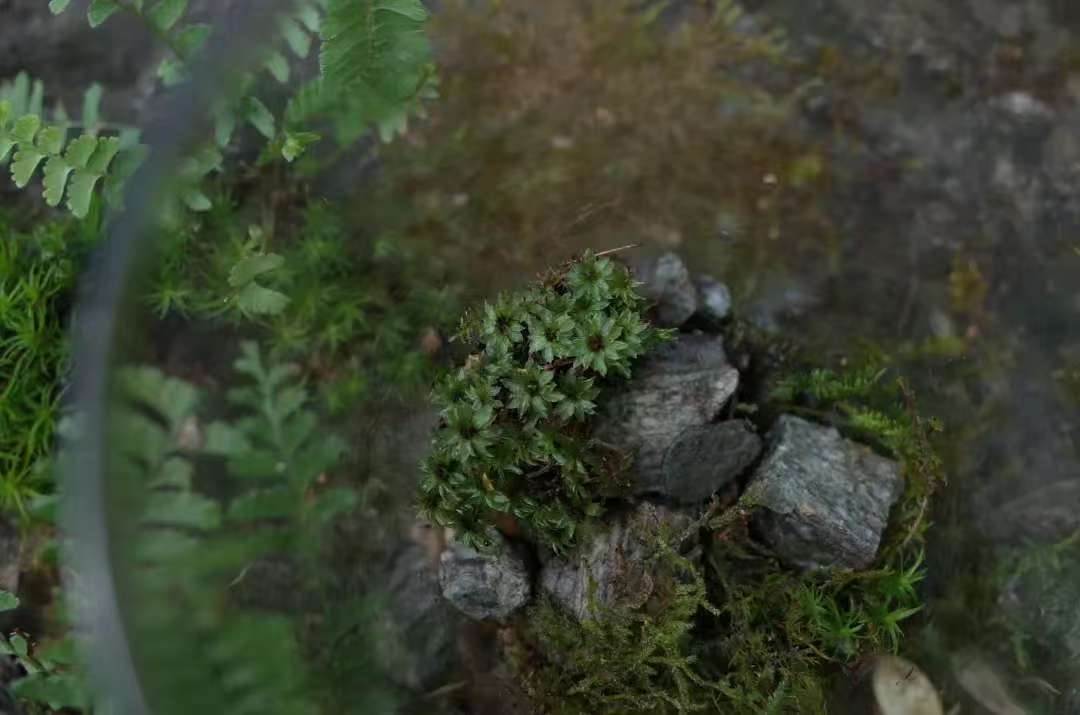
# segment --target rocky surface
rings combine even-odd
[[[695,277],[693,281],[698,297],[697,315],[709,322],[714,324],[722,322],[730,316],[732,307],[732,295],[727,285],[710,276],[703,275]]]
[[[661,491],[666,481],[663,468],[664,456],[687,428],[703,426],[717,418],[738,387],[739,372],[728,364],[721,337],[684,334],[675,341],[662,346],[635,368],[633,380],[607,400],[597,421],[595,436],[634,455],[633,468],[640,492]]]
[[[822,426],[791,415],[782,415],[769,435],[768,453],[752,478],[746,494],[755,506],[754,523],[762,536],[788,565],[805,569],[832,568],[858,569],[867,567],[875,557],[891,506],[902,494],[902,479],[899,464],[876,454],[868,447],[843,438],[835,428]]]
[[[380,661],[383,665],[385,675],[400,686],[414,690],[427,690],[444,684],[446,676],[454,669],[457,659],[457,639],[462,620],[460,613],[442,596],[435,568],[428,551],[421,544],[407,543],[396,553],[383,590],[386,605],[377,623],[380,630]]]
[[[666,253],[657,258],[632,260],[630,265],[636,279],[642,283],[641,291],[653,304],[650,313],[655,323],[661,326],[674,327],[680,326],[694,314],[698,307],[698,296],[688,270],[679,257],[673,253]]]
[[[598,610],[615,605],[634,608],[644,605],[661,585],[658,580],[663,578],[653,559],[657,546],[657,539],[666,534],[673,539],[679,538],[691,523],[691,517],[649,502],[641,502],[635,506],[610,514],[595,535],[566,556],[549,559],[540,572],[540,586],[553,600],[580,619],[587,619],[592,613],[590,597]]]
[[[524,607],[531,598],[531,580],[526,562],[509,541],[496,531],[492,530],[493,546],[490,551],[481,552],[459,543],[450,543],[440,558],[439,581],[443,596],[462,612],[473,619],[503,621]]]
[[[665,453],[662,463],[662,482],[652,486],[656,492],[679,504],[695,504],[706,500],[720,488],[731,482],[753,464],[762,451],[762,441],[749,423],[740,419],[691,427],[683,431]]]

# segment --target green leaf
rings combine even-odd
[[[237,304],[244,313],[256,315],[276,315],[281,313],[289,303],[289,297],[277,291],[263,287],[254,282],[249,284],[237,294]]]
[[[166,491],[150,493],[143,519],[145,524],[163,525],[195,529],[208,530],[216,529],[220,524],[221,517],[219,503],[201,495],[189,492]]]
[[[235,521],[248,521],[271,518],[282,518],[294,513],[298,507],[296,494],[292,490],[282,487],[277,487],[253,492],[240,496],[231,503],[228,512],[228,519]]]
[[[302,59],[307,58],[310,52],[312,42],[311,37],[300,25],[297,21],[289,17],[281,17],[278,21],[279,28],[293,53]]]
[[[59,156],[51,156],[46,163],[44,171],[44,197],[48,205],[52,207],[58,206],[62,200],[68,180],[73,168],[66,160]]]
[[[283,84],[288,83],[290,76],[290,69],[287,59],[279,52],[272,50],[262,64],[277,81]]]
[[[50,0],[49,4],[49,8],[52,14],[56,15],[60,14],[66,10],[70,4],[70,0]]]
[[[58,127],[47,127],[38,134],[36,143],[39,148],[49,155],[58,155],[62,151],[66,137],[66,132],[62,129]]]
[[[69,144],[65,154],[65,158],[70,165],[76,169],[83,169],[87,168],[88,163],[98,146],[98,142],[96,138],[86,135],[82,135]]]
[[[82,711],[87,707],[89,700],[83,678],[75,674],[63,673],[39,673],[18,679],[11,683],[10,688],[12,693],[22,699],[47,706],[54,710],[68,709]]]
[[[213,205],[210,199],[200,190],[196,188],[189,188],[181,192],[181,197],[185,205],[192,211],[197,213],[206,212],[212,209]]]
[[[86,166],[87,171],[103,174],[107,172],[113,160],[120,149],[120,140],[114,136],[97,140],[97,146],[95,150],[91,155]]]
[[[4,590],[0,590],[0,612],[15,610],[20,604],[20,600],[16,595]]]
[[[17,142],[29,144],[33,142],[41,123],[40,119],[37,115],[29,114],[23,116],[16,121],[12,130],[12,135]]]
[[[317,9],[311,5],[304,5],[297,10],[296,17],[310,32],[316,34],[320,31],[321,19],[320,15]]]
[[[69,183],[67,205],[72,214],[81,219],[86,217],[89,211],[93,196],[93,191],[98,181],[102,178],[102,174],[92,173],[82,170],[77,170]]]
[[[416,22],[425,22],[428,18],[429,14],[426,8],[420,0],[379,0],[373,4],[376,11],[386,11],[396,13],[404,16]]]
[[[186,65],[180,60],[175,58],[167,58],[161,62],[156,73],[165,87],[173,87],[183,82],[188,78]]]
[[[88,11],[88,19],[90,26],[95,28],[101,25],[122,8],[115,0],[93,0]]]
[[[146,13],[146,16],[156,28],[163,32],[167,32],[177,23],[187,10],[188,0],[161,0]]]
[[[309,132],[295,132],[285,132],[285,141],[282,147],[282,155],[290,163],[301,156],[309,145],[319,141],[321,139],[320,135]]]
[[[82,114],[82,123],[84,132],[93,136],[96,136],[98,124],[100,120],[100,109],[103,93],[103,89],[100,84],[94,83],[86,91],[84,95]]]
[[[18,188],[23,188],[28,184],[41,161],[46,157],[45,153],[30,145],[20,145],[14,156],[14,160],[11,166],[12,179]]]
[[[242,109],[245,119],[255,127],[262,135],[268,139],[273,139],[276,134],[276,125],[275,120],[272,114],[264,104],[257,97],[249,96],[244,98],[242,105]]]
[[[201,51],[205,46],[212,32],[212,28],[209,24],[198,23],[187,26],[179,33],[176,39],[176,44],[181,53],[186,57],[190,58]]]
[[[228,457],[242,455],[251,450],[251,444],[246,435],[238,428],[223,422],[213,422],[206,426],[203,452],[208,455]]]
[[[228,279],[229,285],[235,288],[240,288],[252,282],[256,277],[279,268],[284,264],[284,258],[276,254],[264,254],[246,258],[237,263],[230,271]]]
[[[225,147],[230,143],[236,124],[236,117],[232,112],[225,109],[222,109],[214,113],[214,123],[215,141],[219,147]]]

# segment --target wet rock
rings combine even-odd
[[[762,449],[762,440],[744,420],[735,420],[686,428],[664,455],[662,466],[662,483],[651,486],[654,491],[678,503],[693,504],[706,500],[721,487],[735,479],[757,459]]]
[[[601,409],[594,433],[598,438],[633,455],[633,471],[641,491],[655,490],[665,482],[663,467],[664,455],[687,428],[701,426],[714,420],[737,389],[739,372],[728,364],[721,337],[700,335],[682,335],[676,340],[661,347],[635,368],[633,377],[624,388],[612,395]]]
[[[642,292],[654,305],[651,312],[655,322],[662,326],[676,327],[681,325],[693,315],[698,306],[696,290],[686,267],[675,253],[667,253],[655,259],[643,259],[630,262],[635,278],[643,283]]]
[[[966,692],[983,708],[994,715],[1027,715],[1027,711],[1013,700],[1003,682],[1003,678],[989,665],[973,655],[961,653],[952,656],[951,665],[955,679]]]
[[[713,323],[718,323],[726,319],[730,314],[732,306],[732,298],[731,293],[727,285],[707,275],[695,277],[694,283],[698,297],[697,314],[706,321]]]
[[[443,596],[463,613],[476,620],[505,620],[527,604],[531,596],[531,584],[526,562],[505,537],[492,529],[493,546],[491,550],[481,552],[459,543],[450,543],[440,557],[439,580]]]
[[[1038,123],[1050,121],[1054,116],[1053,110],[1045,103],[1026,92],[1018,91],[1006,93],[995,98],[991,101],[991,105],[1010,116],[1023,122]]]
[[[540,583],[542,590],[556,602],[579,619],[587,619],[593,612],[590,602],[590,595],[598,610],[615,606],[637,608],[647,603],[651,596],[664,586],[664,571],[654,561],[658,538],[666,534],[676,540],[693,521],[688,516],[648,502],[643,502],[628,510],[609,514],[595,535],[566,556],[549,559],[541,570]]]
[[[832,568],[860,569],[868,566],[875,557],[891,506],[902,493],[902,480],[899,463],[876,454],[868,447],[843,438],[835,428],[822,426],[791,415],[782,415],[770,434],[768,454],[756,471],[745,496],[756,507],[754,520],[763,537],[786,563],[803,569]]]
[[[397,553],[387,578],[385,590],[386,607],[377,623],[381,631],[379,660],[383,663],[386,676],[399,685],[412,690],[426,690],[442,685],[456,664],[458,632],[463,620],[460,614],[441,594],[436,572],[427,550],[421,544],[409,543]]]

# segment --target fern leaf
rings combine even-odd
[[[58,206],[62,200],[73,167],[65,160],[57,155],[49,158],[44,168],[44,197],[48,205],[52,207]]]
[[[88,11],[88,21],[91,27],[95,28],[101,25],[122,8],[115,0],[93,0]]]
[[[430,45],[422,30],[429,13],[419,0],[331,0],[321,31],[323,43],[320,58],[323,77],[330,82],[346,87],[362,85],[387,100],[400,102],[411,98],[421,87],[430,58]]]
[[[182,18],[187,9],[188,4],[188,0],[159,0],[146,14],[147,19],[161,32],[167,32]]]
[[[70,4],[70,0],[50,0],[49,4],[49,8],[53,15],[57,15],[62,13],[67,9]]]

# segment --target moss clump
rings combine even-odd
[[[941,480],[941,468],[928,439],[938,424],[918,416],[912,395],[903,381],[887,382],[888,370],[873,361],[841,373],[823,369],[801,370],[774,383],[770,399],[761,405],[760,418],[767,421],[777,412],[799,412],[837,425],[852,437],[873,444],[903,461],[907,491],[894,509],[879,557],[868,570],[799,573],[784,568],[773,552],[752,538],[746,522],[754,507],[751,490],[725,512],[710,520],[701,576],[687,560],[668,549],[660,556],[690,576],[664,604],[650,603],[638,610],[610,609],[580,623],[544,604],[535,610],[524,628],[526,642],[534,644],[522,678],[539,703],[552,712],[610,712],[827,713],[835,677],[870,653],[899,651],[909,620],[923,609],[918,587],[925,576],[923,553],[929,499]]]
[[[691,634],[699,614],[717,613],[708,601],[706,584],[697,568],[661,539],[655,556],[678,577],[671,590],[640,610],[617,606],[602,610],[594,608],[594,617],[580,622],[546,601],[531,611],[516,653],[525,688],[544,712],[561,713],[691,712],[704,709],[719,692],[718,685],[705,681],[692,649]]]
[[[650,327],[642,318],[644,303],[628,270],[610,260],[587,253],[521,293],[505,294],[464,320],[458,337],[471,348],[466,365],[439,382],[433,395],[442,415],[434,454],[425,462],[420,511],[438,524],[455,528],[462,542],[478,546],[487,544],[486,528],[498,513],[510,514],[540,542],[558,550],[573,544],[581,528],[600,513],[598,486],[610,482],[617,471],[610,455],[590,441],[587,420],[594,411],[604,380],[614,376],[629,377],[633,362],[667,334]]]
[[[68,222],[39,222],[31,232],[15,231],[4,216],[0,216],[0,509],[25,514],[30,500],[51,487],[51,477],[42,462],[51,449],[66,378],[69,355],[66,330],[80,257],[96,234],[92,221],[79,228]]]

